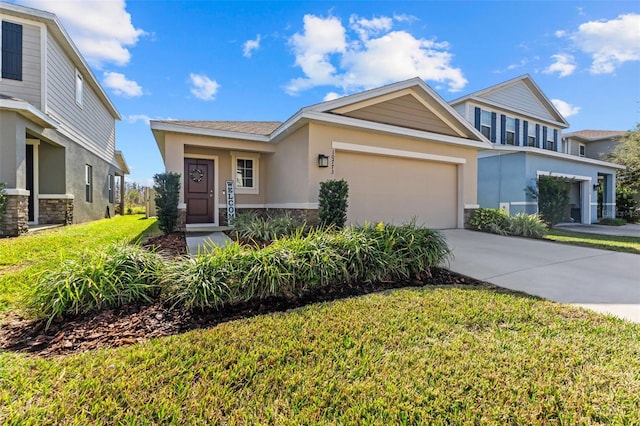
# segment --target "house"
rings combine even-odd
[[[5,217],[4,235],[18,235],[27,231],[30,224],[48,224],[80,222],[98,219],[114,213],[116,176],[122,188],[128,169],[122,153],[115,150],[115,122],[120,116],[68,35],[54,14],[0,1],[1,36],[0,117],[0,182],[5,182],[8,205]]]
[[[615,217],[615,187],[616,173],[622,166],[580,154],[579,145],[562,137],[562,131],[570,125],[529,75],[524,75],[451,101],[450,105],[487,138],[492,142],[493,149],[479,152],[478,165],[478,203],[482,207],[503,209],[512,215],[520,212],[537,213],[537,201],[526,195],[525,188],[534,184],[538,176],[551,175],[571,179],[570,209],[567,213],[567,220],[583,223],[593,223],[602,217]],[[602,198],[598,200],[597,192],[601,184],[603,191]]]
[[[491,148],[489,141],[461,117],[421,79],[415,78],[303,108],[283,122],[177,121],[151,121],[151,128],[164,161],[166,170],[182,174],[180,201],[181,222],[189,229],[198,229],[199,224],[217,225],[226,224],[228,208],[242,209],[287,211],[310,222],[317,221],[320,182],[333,179],[345,179],[349,185],[348,223],[361,224],[368,220],[399,224],[415,219],[418,224],[436,228],[463,227],[465,209],[476,209],[477,150]]]
[[[594,130],[582,130],[563,134],[563,145],[566,153],[583,157],[589,158],[606,160],[618,144],[621,137],[628,133],[625,131]]]

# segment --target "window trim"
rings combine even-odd
[[[92,166],[88,164],[85,164],[85,201],[88,203],[93,203],[93,173]]]
[[[83,108],[84,88],[84,78],[77,68],[75,71],[75,102],[79,107]]]
[[[491,111],[490,111],[482,109],[480,111],[480,131],[486,138],[490,140],[491,138]],[[488,124],[483,123],[483,117],[485,117],[485,115],[488,119]],[[483,128],[487,128],[488,134],[483,133]]]
[[[582,143],[579,143],[578,150],[578,155],[581,157],[585,157],[586,155],[586,145]]]
[[[234,182],[236,194],[259,194],[259,178],[260,170],[259,165],[260,153],[240,152],[231,152],[231,162],[232,178]],[[237,165],[237,160],[253,160],[253,187],[239,187],[236,185]]]
[[[505,122],[505,144],[515,146],[516,144],[516,119],[512,117],[506,117]],[[510,124],[511,122],[513,125],[513,130],[509,130]],[[511,133],[512,137],[511,144],[509,141],[509,137]]]

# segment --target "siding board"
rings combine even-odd
[[[509,109],[513,109],[530,112],[534,115],[551,121],[555,121],[555,119],[544,106],[533,94],[523,82],[518,83],[501,89],[483,96],[484,98],[503,105]]]

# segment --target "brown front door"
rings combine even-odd
[[[187,209],[186,223],[214,223],[214,162],[211,160],[193,159],[185,158],[185,165],[184,179],[185,183],[185,198]]]

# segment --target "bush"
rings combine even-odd
[[[342,179],[340,180],[330,180],[320,183],[319,200],[319,215],[320,225],[324,227],[329,227],[333,226],[337,229],[342,229],[345,225],[347,219],[348,197],[348,183]]]
[[[160,230],[164,232],[165,235],[173,232],[177,225],[178,221],[178,210],[179,194],[181,185],[180,180],[181,175],[179,173],[168,172],[154,175],[154,190],[156,191],[155,200],[157,211],[157,218]]]
[[[627,221],[623,219],[617,218],[603,218],[598,221],[599,226],[600,225],[617,226],[622,226],[627,224]]]
[[[86,313],[103,309],[117,307],[134,302],[149,302],[160,292],[163,264],[159,255],[146,251],[138,246],[119,244],[98,252],[88,250],[77,259],[64,262],[55,270],[46,272],[39,276],[32,290],[28,296],[27,307],[39,317],[48,317],[47,328],[55,318]]]
[[[293,235],[279,239],[263,249],[259,249],[232,244],[175,264],[167,276],[170,283],[166,293],[167,298],[174,307],[193,308],[217,308],[226,305],[257,298],[280,297],[294,301],[313,289],[354,285],[365,282],[413,279],[429,272],[429,268],[440,265],[450,254],[443,237],[435,230],[417,228],[412,224],[396,227],[380,224],[361,228],[348,228],[336,233],[316,228],[305,235],[300,231]]]
[[[531,238],[542,238],[547,234],[548,230],[547,226],[538,215],[534,214],[529,215],[524,213],[519,213],[508,218],[509,223],[507,232],[511,235],[520,236]]]
[[[488,232],[504,234],[509,226],[509,217],[503,210],[487,208],[478,208],[474,213],[469,222],[471,226],[472,226],[478,230]]]
[[[299,224],[287,211],[284,215],[265,216],[261,216],[252,211],[239,213],[231,222],[234,228],[232,232],[235,234],[236,238],[258,241],[271,241],[281,237],[295,234],[300,229],[304,228],[304,224]]]
[[[635,198],[637,192],[630,187],[618,183],[616,190],[616,208],[618,216],[628,222],[633,222],[636,218],[636,210],[638,206],[638,203]]]
[[[535,186],[530,186],[525,189],[526,193],[531,197],[538,200],[538,211],[544,222],[550,227],[565,220],[570,199],[570,188],[573,180],[554,176],[539,176]]]

